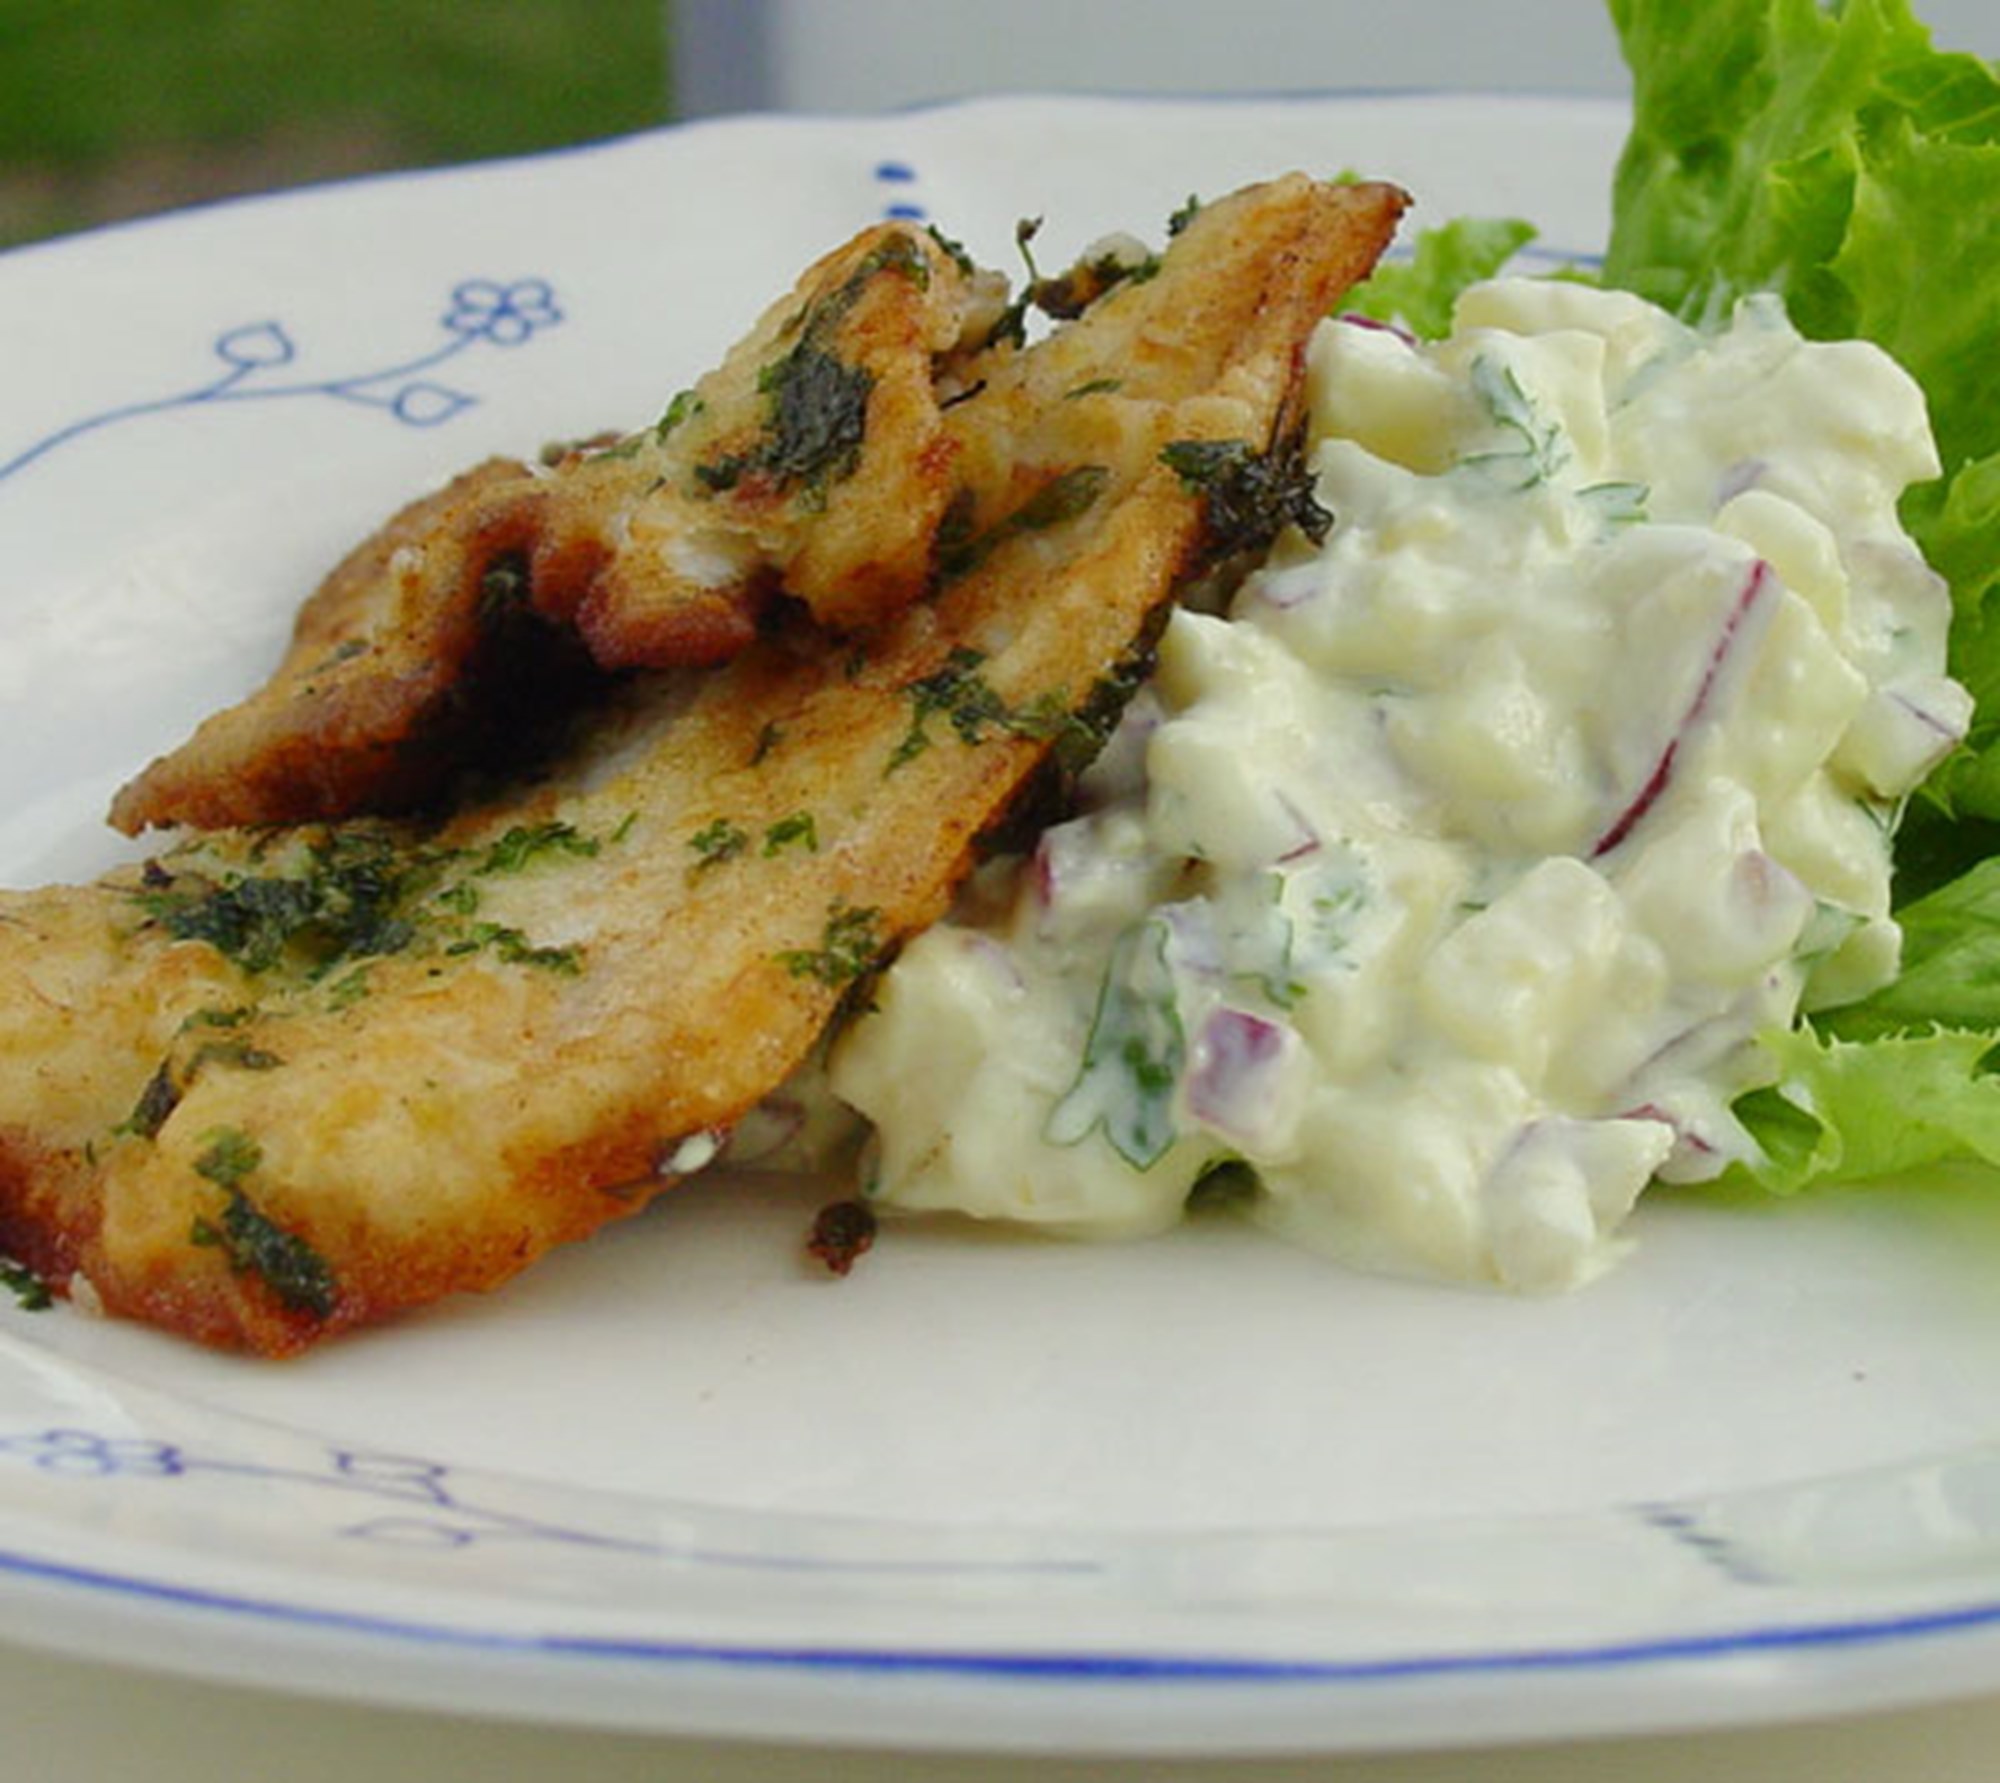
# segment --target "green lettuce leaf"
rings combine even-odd
[[[1348,292],[1339,305],[1342,312],[1405,328],[1421,339],[1439,339],[1450,333],[1453,306],[1462,290],[1494,275],[1538,233],[1532,225],[1517,219],[1458,218],[1420,231],[1409,257],[1379,264],[1371,277]]]
[[[1811,1025],[1764,1041],[1780,1072],[1776,1085],[1739,1100],[1735,1110],[1763,1148],[1764,1158],[1724,1179],[1787,1194],[1812,1184],[1870,1180],[1938,1164],[1971,1160],[2000,1165],[2000,1079],[1988,1064],[2000,1042],[2000,858],[1994,858],[1902,909],[1904,969],[1893,983],[1861,1002],[1815,1017]]]
[[[1991,858],[1897,911],[1904,937],[1902,969],[1895,981],[1860,1002],[1822,1014],[1817,1020],[1829,1032],[1847,1039],[1863,1039],[1941,1026],[1983,1032],[1989,1045],[2000,1039],[2000,858]]]
[[[1867,1042],[1845,1041],[1806,1028],[1768,1038],[1782,1074],[1778,1085],[1743,1098],[1736,1107],[1765,1150],[1754,1164],[1736,1166],[1721,1180],[1724,1188],[1750,1183],[1775,1193],[1793,1193],[1805,1187],[1879,1180],[1937,1164],[1971,1160],[2000,1166],[2000,1079],[1984,1068],[1995,1036],[1953,1031],[1901,1034]]]

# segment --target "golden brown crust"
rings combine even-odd
[[[301,609],[287,653],[265,686],[247,700],[210,718],[177,750],[157,760],[116,794],[111,822],[127,834],[180,823],[205,828],[314,819],[411,806],[432,795],[466,746],[455,736],[478,701],[474,686],[492,633],[485,622],[483,576],[497,558],[523,545],[518,507],[508,498],[528,478],[524,466],[494,458],[411,504],[345,558]]]
[[[1179,240],[1155,279],[1113,292],[1046,345],[1021,353],[982,396],[954,411],[984,532],[937,592],[856,641],[799,621],[717,670],[638,678],[609,701],[572,757],[539,783],[431,829],[389,822],[211,836],[95,886],[0,896],[0,1235],[56,1277],[80,1271],[106,1309],[216,1343],[277,1355],[455,1291],[493,1288],[546,1250],[638,1208],[670,1181],[657,1168],[682,1136],[728,1129],[799,1064],[861,974],[943,911],[975,850],[1209,548],[1205,500],[1158,458],[1162,440],[1237,440],[1263,451],[1295,424],[1306,336],[1340,291],[1366,271],[1395,224],[1401,194],[1288,179],[1213,206]],[[1083,469],[1090,497],[1019,525],[1021,497]],[[1094,419],[1067,392],[1138,366],[1137,395],[1106,393]]]
[[[929,233],[905,222],[874,225],[814,264],[711,373],[677,401],[672,423],[561,464],[547,491],[533,578],[537,606],[576,624],[601,665],[619,667],[718,662],[748,644],[765,601],[781,588],[825,627],[849,632],[880,622],[921,595],[929,582],[932,540],[954,488],[952,447],[940,412],[939,373],[988,313],[991,283],[970,273]]]
[[[301,822],[412,809],[438,796],[555,663],[574,681],[564,644],[572,629],[603,668],[717,664],[749,646],[769,600],[782,588],[825,625],[848,631],[880,621],[924,592],[936,526],[952,493],[954,446],[942,428],[937,372],[990,309],[991,283],[970,274],[932,237],[908,224],[882,224],[820,259],[662,422],[629,437],[578,447],[545,471],[496,458],[407,507],[339,564],[305,606],[289,650],[267,684],[150,767],[117,795],[110,816],[119,829]]]

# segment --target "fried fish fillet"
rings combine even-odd
[[[269,681],[246,701],[208,717],[182,747],[158,759],[118,792],[109,813],[113,825],[131,835],[153,825],[185,824],[206,829],[412,808],[432,796],[454,766],[492,753],[519,723],[523,708],[588,679],[588,657],[573,640],[523,607],[502,567],[519,561],[532,536],[514,493],[530,481],[525,466],[496,457],[406,507],[341,562],[300,610],[287,652]]]
[[[793,1070],[857,984],[944,908],[975,852],[1042,763],[1107,723],[1160,609],[1229,542],[1215,527],[1221,489],[1190,477],[1174,448],[1207,447],[1214,463],[1270,464],[1297,440],[1305,345],[1315,323],[1384,246],[1405,200],[1392,187],[1320,185],[1294,176],[1211,205],[1177,238],[1152,278],[1124,283],[1053,339],[1057,416],[1037,409],[1039,344],[991,392],[994,419],[965,432],[991,459],[942,587],[857,640],[793,623],[718,669],[633,677],[592,713],[571,754],[533,784],[435,825],[383,820],[204,836],[90,886],[0,895],[0,1246],[59,1289],[206,1342],[278,1355],[455,1291],[494,1288],[549,1248],[642,1207]],[[1004,447],[1015,428],[1033,452],[1018,465]]]
[[[118,829],[296,822],[411,809],[436,796],[463,762],[485,759],[524,704],[574,693],[587,661],[606,669],[717,662],[747,647],[780,588],[827,626],[850,630],[880,621],[925,590],[934,534],[956,486],[941,407],[958,387],[952,366],[989,332],[1004,300],[1004,279],[980,273],[927,230],[892,222],[870,228],[814,264],[707,376],[640,434],[571,450],[551,467],[496,458],[406,508],[339,565],[304,608],[287,652],[267,684],[151,765],[116,795],[110,817]]]
[[[612,668],[718,661],[749,644],[763,603],[781,589],[831,629],[855,630],[878,622],[920,596],[930,579],[932,538],[954,490],[953,455],[941,407],[962,384],[953,369],[983,341],[1004,301],[1004,279],[983,274],[931,232],[905,222],[870,228],[815,264],[728,355],[647,433],[566,460],[544,489],[529,582],[537,608],[573,621],[599,663]]]

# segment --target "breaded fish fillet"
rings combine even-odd
[[[648,432],[565,460],[543,492],[528,580],[537,609],[574,621],[598,663],[611,668],[720,661],[750,643],[763,602],[782,589],[827,628],[852,631],[880,621],[920,596],[930,579],[932,539],[956,483],[940,405],[958,386],[953,367],[981,341],[1004,303],[1004,279],[977,271],[931,232],[904,222],[872,227],[815,264],[734,349]]]
[[[797,620],[719,669],[635,677],[590,716],[571,752],[533,786],[434,826],[379,820],[202,837],[92,886],[0,895],[0,1246],[60,1289],[204,1341],[277,1355],[452,1292],[497,1286],[547,1249],[645,1205],[796,1067],[856,984],[944,908],[975,852],[1041,764],[1102,731],[1164,602],[1236,538],[1236,501],[1208,469],[1279,465],[1297,436],[1305,344],[1316,322],[1386,244],[1404,200],[1392,187],[1319,185],[1295,176],[1209,206],[1176,238],[1153,277],[1123,282],[1058,335],[1061,422],[1035,407],[1037,347],[1022,353],[979,443],[995,465],[937,593],[856,640]],[[1033,450],[1017,468],[1003,442],[1016,427]]]
[[[557,626],[531,613],[520,597],[519,565],[533,535],[516,493],[531,482],[525,466],[495,457],[412,503],[341,561],[300,610],[286,654],[268,682],[247,700],[208,717],[183,746],[157,760],[115,795],[109,819],[127,834],[176,823],[202,828],[311,820],[356,812],[407,810],[429,799],[457,766],[501,751],[528,707],[565,697],[591,676],[587,654]]]
[[[835,630],[874,624],[921,595],[930,579],[933,538],[957,483],[940,405],[958,388],[952,365],[989,331],[1004,302],[1004,279],[979,273],[931,233],[904,222],[872,227],[815,263],[708,375],[651,427],[623,439],[572,449],[551,467],[495,459],[409,506],[340,564],[304,609],[288,651],[269,681],[120,790],[110,816],[119,829],[295,822],[411,809],[436,796],[460,765],[491,753],[496,720],[514,721],[523,703],[573,691],[585,661],[610,669],[716,663],[747,647],[780,588]]]

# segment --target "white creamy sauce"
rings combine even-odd
[[[953,915],[909,946],[831,1055],[832,1087],[876,1128],[867,1188],[886,1207],[953,1210],[1079,1234],[1140,1234],[1179,1219],[1198,1181],[1252,1185],[1246,1209],[1273,1230],[1366,1267],[1545,1289],[1585,1279],[1616,1253],[1618,1227],[1649,1180],[1710,1178],[1751,1145],[1729,1106],[1763,1071],[1756,1035],[1889,979],[1899,951],[1889,911],[1889,840],[1900,799],[1964,731],[1970,700],[1943,673],[1948,598],[1897,524],[1897,495],[1938,469],[1919,391],[1873,347],[1802,342],[1773,301],[1747,303],[1724,333],[1698,337],[1639,299],[1558,282],[1500,280],[1465,295],[1452,339],[1425,347],[1361,322],[1329,321],[1312,349],[1313,446],[1320,498],[1337,519],[1321,552],[1293,538],[1241,589],[1228,618],[1178,611],[1165,634],[1157,674],[1088,778],[1081,814],[1047,833],[1031,860],[987,872]]]

